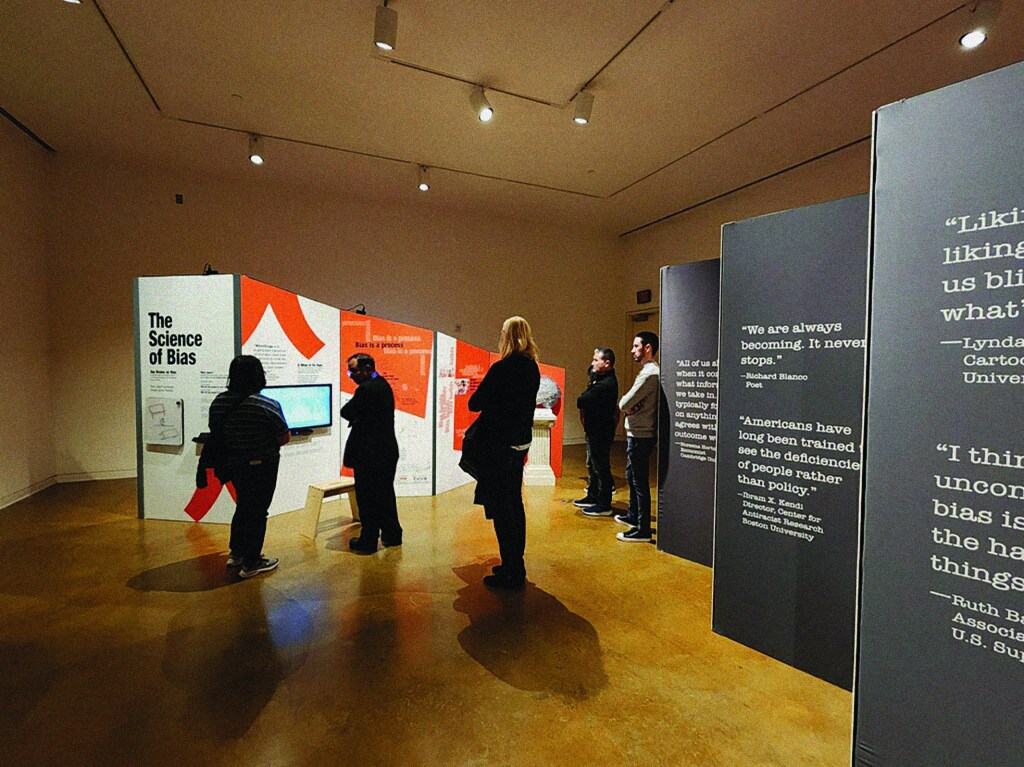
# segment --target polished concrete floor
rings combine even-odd
[[[279,571],[242,582],[225,573],[226,526],[136,520],[134,480],[55,486],[0,513],[0,765],[449,765],[559,765],[848,766],[851,698],[847,693],[710,632],[711,572],[643,545],[619,543],[614,520],[584,518],[569,501],[581,494],[582,448],[567,448],[566,474],[558,488],[527,488],[529,586],[522,594],[491,594],[480,582],[498,553],[491,529],[467,487],[433,498],[399,500],[406,543],[365,558],[346,552],[346,542],[358,529],[347,520],[347,503],[330,503],[316,544],[299,536],[299,513],[272,518],[265,552],[281,559]],[[622,486],[622,454],[616,453],[617,484]]]

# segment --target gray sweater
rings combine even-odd
[[[656,436],[655,432],[659,399],[659,386],[660,369],[657,363],[652,360],[644,364],[630,389],[620,400],[619,407],[626,414],[625,425],[627,436],[645,438],[652,438]],[[633,414],[629,412],[634,408],[638,408]]]

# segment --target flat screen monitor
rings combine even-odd
[[[280,403],[287,423],[290,430],[315,428],[332,426],[332,387],[328,384],[309,384],[311,385],[271,386],[262,389],[261,394]]]

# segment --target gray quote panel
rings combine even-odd
[[[875,116],[871,306],[861,595],[855,729],[856,765],[914,767],[1020,767],[1024,760],[1024,342],[1024,65],[1016,65],[881,109]]]
[[[661,268],[660,326],[662,385],[668,409],[661,417],[668,423],[659,488],[657,542],[660,550],[706,566],[712,565],[713,543],[718,366],[719,280],[720,259]]]
[[[722,254],[718,454],[715,516],[713,630],[829,682],[850,690],[853,670],[863,408],[868,230],[868,197],[863,195],[723,226]]]

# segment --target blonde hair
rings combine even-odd
[[[513,353],[521,353],[535,361],[539,360],[539,349],[533,337],[532,330],[527,320],[519,316],[513,316],[504,321],[502,328],[499,343],[499,356],[503,360]]]

